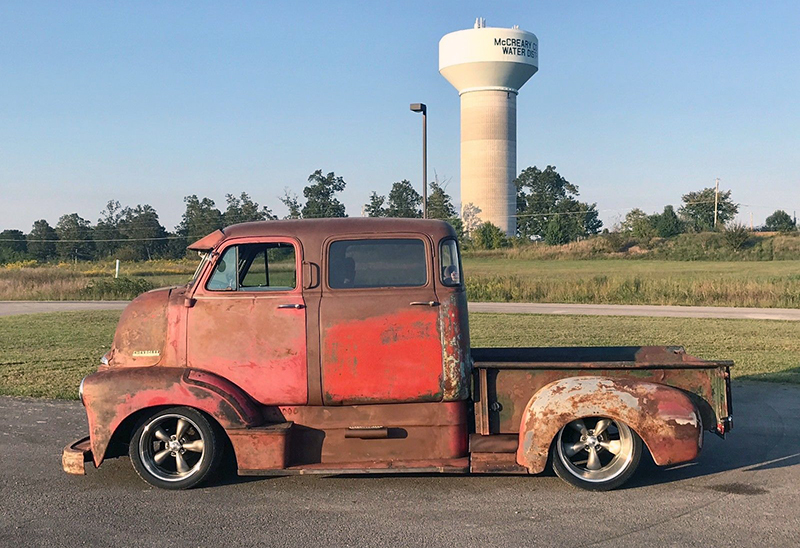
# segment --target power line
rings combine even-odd
[[[40,243],[50,242],[59,243],[72,243],[95,242],[129,242],[152,241],[184,239],[187,237],[181,236],[170,236],[166,237],[140,238],[97,239],[40,239],[36,240],[24,239],[0,239],[0,242],[20,242],[25,241],[29,243],[33,242]]]

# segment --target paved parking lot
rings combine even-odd
[[[60,470],[60,452],[65,443],[86,433],[85,415],[79,403],[0,397],[0,502],[0,546],[104,545],[179,546],[217,545],[270,546],[604,546],[699,546],[796,545],[800,532],[800,387],[741,381],[734,385],[735,429],[724,441],[709,434],[699,462],[664,470],[646,464],[625,489],[608,493],[589,493],[576,490],[552,476],[412,476],[241,478],[231,476],[210,486],[182,493],[151,489],[136,476],[126,458],[112,460],[83,477],[68,476]]]

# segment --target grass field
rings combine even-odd
[[[465,257],[464,267],[470,301],[618,304],[687,305],[800,308],[800,261],[676,261],[617,259],[578,260],[574,259],[547,260],[501,255]],[[156,287],[183,284],[189,281],[197,263],[191,260],[175,261],[158,260],[138,263],[123,263],[120,280],[113,279],[114,266],[112,262],[83,263],[36,267],[21,265],[0,268],[0,300],[89,300],[130,299],[142,292]]]
[[[463,260],[470,301],[672,305],[800,308],[800,261],[676,261],[613,259],[579,260],[537,260],[494,257],[474,257]]]
[[[735,359],[734,377],[800,383],[800,322],[624,317],[474,314],[470,317],[473,346],[595,346],[610,345],[683,344],[690,353],[708,359]],[[77,399],[77,388],[81,378],[96,369],[101,356],[108,350],[120,311],[100,311],[23,315],[0,318],[0,394],[67,399]]]

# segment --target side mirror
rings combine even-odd
[[[318,287],[320,283],[320,266],[314,263],[303,261],[303,289],[312,289]]]

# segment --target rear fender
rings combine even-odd
[[[657,465],[666,465],[689,461],[696,458],[702,445],[702,423],[699,413],[688,396],[678,389],[659,384],[629,380],[587,376],[562,379],[546,385],[533,396],[527,405],[520,428],[517,462],[533,473],[540,473],[545,469],[551,444],[561,428],[577,418],[596,416],[608,417],[626,423],[642,438]]]
[[[93,458],[96,467],[102,463],[112,436],[125,419],[144,409],[167,406],[187,406],[206,412],[224,428],[243,428],[259,424],[262,420],[261,408],[240,388],[222,377],[203,371],[180,368],[150,367],[109,368],[88,376],[84,381],[83,398],[87,413]]]

